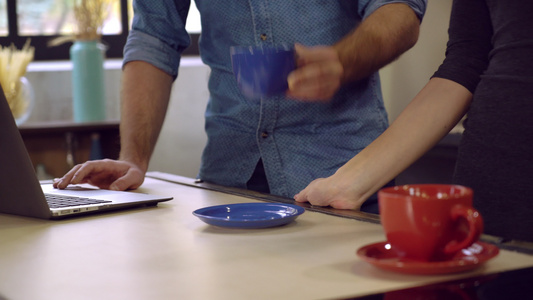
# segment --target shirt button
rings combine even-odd
[[[265,41],[267,39],[267,35],[263,33],[263,34],[260,35],[261,40]]]
[[[262,138],[267,138],[269,136],[268,132],[262,132],[261,135]]]

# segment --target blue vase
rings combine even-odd
[[[104,55],[103,50],[99,45],[98,41],[94,40],[81,40],[74,42],[70,49],[70,55],[73,66],[72,73],[73,118],[75,122],[89,122],[106,120],[105,107],[105,102],[104,69],[103,70]]]

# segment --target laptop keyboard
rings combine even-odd
[[[46,199],[50,208],[60,208],[78,206],[107,203],[112,201],[93,199],[81,197],[69,196],[62,196],[49,194],[45,194]]]

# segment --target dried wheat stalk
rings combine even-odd
[[[26,74],[27,67],[34,57],[34,47],[30,47],[30,40],[27,41],[21,50],[17,50],[14,45],[7,47],[0,47],[0,82],[5,94],[10,108],[15,118],[17,118],[24,114],[28,108],[29,102],[21,92],[22,86],[20,79]]]
[[[100,38],[104,21],[108,14],[108,9],[110,0],[79,0],[74,7],[74,12],[78,30],[77,35],[77,39],[86,40],[94,40]]]

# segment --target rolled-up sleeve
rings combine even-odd
[[[147,62],[167,73],[175,78],[177,75],[181,54],[171,47],[154,37],[139,31],[132,31],[129,34],[127,42],[124,48],[124,54],[123,65],[131,61],[143,61]]]
[[[387,4],[402,3],[406,4],[411,7],[421,21],[426,11],[427,3],[428,0],[365,0],[361,2],[359,9],[359,13],[364,19],[371,14],[380,7]]]
[[[190,44],[190,37],[185,28],[185,23],[190,3],[190,1],[170,0],[166,0],[150,1],[147,0],[143,1],[134,1],[134,16],[131,30],[124,48],[124,56],[123,65],[132,61],[144,61],[162,70],[175,78],[177,77],[181,54]]]
[[[486,70],[489,62],[489,54],[492,48],[492,38],[493,30],[489,10],[484,0],[456,0],[453,4],[449,31],[449,40],[447,44],[446,56],[444,61],[433,76],[448,79],[460,84],[467,88],[470,92],[474,92],[481,78],[482,73]]]

